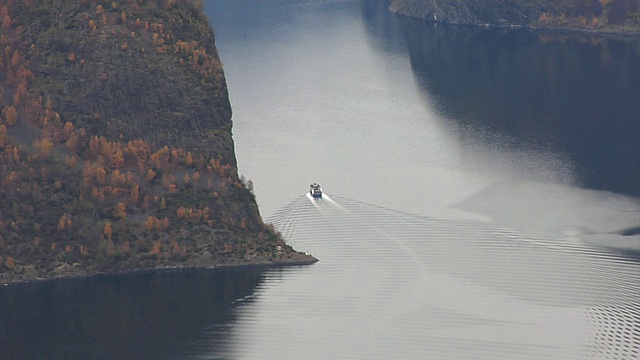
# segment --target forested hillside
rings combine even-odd
[[[214,36],[199,0],[41,0],[0,0],[0,282],[163,266],[258,263],[311,262],[314,258],[293,252],[272,228],[262,223],[249,182],[238,176],[231,132],[231,112],[224,75],[214,44]]]
[[[399,14],[441,22],[456,24],[488,26],[512,26],[542,28],[555,28],[627,34],[640,34],[640,0],[460,0],[393,0],[390,9]]]

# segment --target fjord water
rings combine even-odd
[[[270,270],[240,269],[123,275],[11,286],[0,289],[0,358],[211,359],[636,359],[640,345],[640,202],[640,41],[573,34],[444,26],[396,17],[386,11],[387,1],[315,0],[206,0],[205,8],[216,31],[216,43],[225,69],[234,115],[234,136],[240,172],[253,181],[261,212],[296,249],[310,252],[321,261],[311,266]],[[318,200],[305,195],[310,182],[320,182],[327,195]]]
[[[640,157],[640,41],[554,33],[455,27],[396,17],[386,11],[386,1],[210,1],[205,4],[217,34],[217,45],[225,68],[234,114],[234,136],[240,172],[253,181],[261,213],[297,248],[312,253],[321,260],[311,267],[269,271],[255,290],[255,301],[239,307],[226,355],[231,358],[450,359],[635,359],[640,343],[640,269],[635,253],[640,249]],[[320,182],[328,196],[316,201],[303,193],[310,182]]]

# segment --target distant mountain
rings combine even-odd
[[[238,176],[231,129],[231,110],[223,71],[214,43],[214,34],[198,0],[73,0],[0,0],[0,282],[169,266],[206,266],[257,263],[308,263],[316,260],[291,249],[272,228],[261,221],[250,181]]]
[[[403,15],[421,18],[444,23],[485,26],[508,26],[542,28],[553,28],[631,34],[640,34],[640,0],[392,0],[390,10]]]

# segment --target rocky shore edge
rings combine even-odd
[[[0,285],[4,287],[9,286],[28,283],[43,282],[103,276],[135,274],[154,272],[174,272],[188,270],[214,270],[230,268],[245,268],[258,267],[267,269],[274,268],[296,266],[307,266],[312,265],[320,260],[308,254],[297,253],[292,256],[284,258],[266,259],[248,262],[238,261],[223,262],[215,264],[194,264],[166,265],[146,267],[139,267],[127,269],[118,269],[103,271],[90,272],[85,269],[75,269],[71,266],[65,268],[64,263],[47,277],[35,276],[30,276],[29,272],[17,276],[13,275],[7,278],[6,273],[0,273]]]

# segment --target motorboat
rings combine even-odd
[[[313,197],[317,198],[321,198],[322,196],[322,190],[321,186],[317,183],[314,183],[310,184],[310,195]]]

